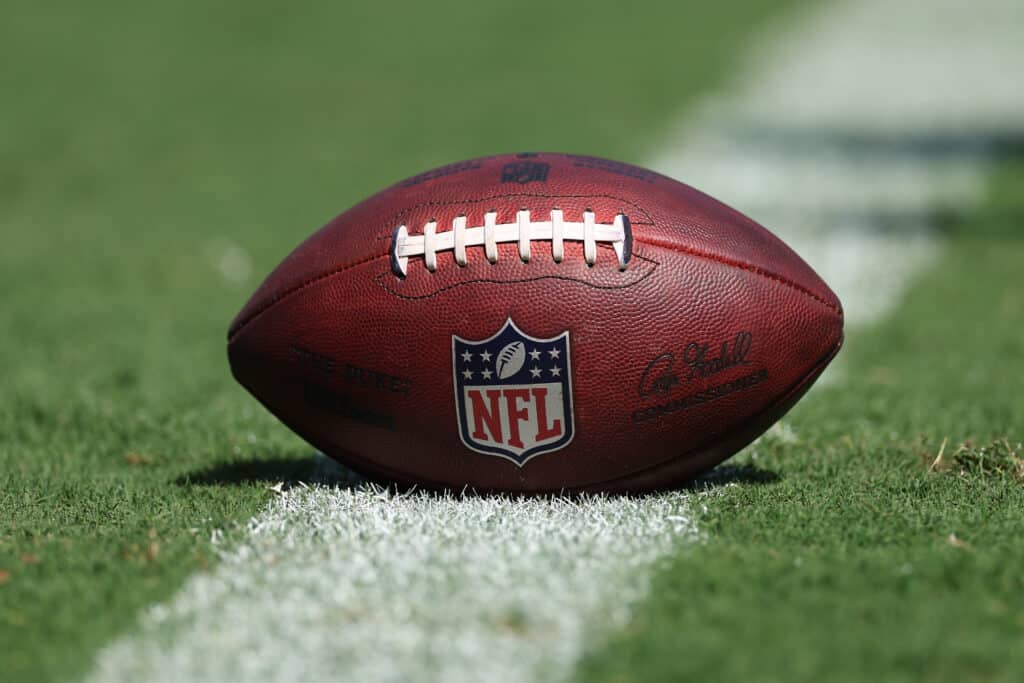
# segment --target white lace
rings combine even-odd
[[[630,259],[631,229],[628,217],[623,214],[616,215],[612,224],[596,224],[594,211],[584,211],[582,222],[565,221],[562,209],[552,209],[548,221],[531,221],[529,210],[519,210],[513,223],[496,224],[497,213],[492,211],[485,213],[483,226],[467,228],[465,215],[453,219],[451,230],[438,233],[436,220],[426,223],[422,235],[409,235],[406,224],[400,225],[394,231],[391,250],[392,268],[397,276],[406,277],[409,257],[422,256],[428,271],[435,272],[437,268],[437,253],[452,250],[457,264],[464,267],[467,263],[466,247],[483,246],[486,258],[493,264],[498,260],[497,243],[517,242],[520,259],[526,264],[531,259],[531,241],[550,241],[553,260],[558,263],[564,259],[564,241],[582,241],[584,246],[584,259],[589,266],[594,266],[597,258],[597,243],[610,243],[616,254],[620,270],[625,270]]]

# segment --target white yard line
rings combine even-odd
[[[580,501],[396,496],[365,487],[311,485],[284,491],[250,523],[245,538],[225,549],[215,570],[193,577],[169,603],[149,610],[137,629],[100,652],[89,681],[361,681],[556,681],[568,678],[581,654],[626,622],[660,560],[700,536],[694,522],[698,494],[675,493],[636,500],[594,498]],[[982,192],[982,164],[991,152],[992,132],[1018,133],[1024,102],[1020,0],[870,0],[824,7],[766,40],[739,86],[708,101],[659,152],[652,165],[735,205],[781,234],[835,286],[854,324],[871,320],[886,311],[913,272],[934,255],[933,216],[977,199]],[[782,425],[772,432],[777,438],[793,439]]]
[[[475,497],[458,499],[421,494],[400,496],[370,488],[334,488],[315,486],[286,491],[250,524],[245,542],[225,552],[216,572],[194,577],[173,602],[149,613],[142,634],[119,643],[102,655],[94,680],[171,681],[521,681],[565,679],[590,633],[624,625],[628,606],[643,595],[650,566],[677,544],[697,537],[688,497],[673,494],[652,500],[513,500]]]
[[[790,23],[754,50],[752,68],[737,89],[711,98],[686,121],[672,143],[659,149],[653,167],[727,201],[779,234],[819,271],[843,301],[850,326],[875,320],[896,304],[907,280],[936,254],[936,219],[951,211],[961,211],[984,196],[985,167],[1003,139],[1015,137],[1019,146],[1024,130],[1024,87],[1019,86],[1024,65],[1024,7],[1019,0],[865,0],[835,4]]]

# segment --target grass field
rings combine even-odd
[[[896,316],[848,340],[844,383],[823,389],[795,410],[788,422],[798,437],[792,444],[775,443],[741,459],[741,484],[723,489],[721,498],[700,521],[710,540],[681,555],[658,578],[650,602],[611,647],[593,656],[581,670],[581,681],[696,680],[715,676],[728,680],[1018,680],[1024,670],[1024,578],[1019,569],[1024,559],[1024,473],[1022,369],[1024,365],[1024,286],[1019,275],[1024,258],[1024,243],[1016,232],[1021,216],[1022,165],[1006,169],[996,178],[987,207],[956,222],[944,259],[916,282]]]
[[[214,571],[221,557],[211,538],[241,541],[246,522],[274,498],[270,485],[309,477],[311,449],[269,416],[230,379],[224,355],[226,324],[260,279],[295,243],[332,216],[387,183],[438,164],[479,154],[522,149],[557,149],[643,162],[691,102],[725,82],[760,31],[809,5],[762,0],[664,7],[613,3],[313,3],[100,3],[51,6],[17,0],[6,3],[0,25],[0,81],[9,95],[0,109],[0,374],[0,680],[69,681],[88,675],[101,648],[133,632],[146,607],[169,600],[193,576]],[[704,484],[715,491],[699,508],[700,543],[682,545],[658,571],[633,620],[607,642],[592,642],[575,675],[582,681],[677,680],[695,678],[802,680],[1018,680],[1024,672],[1023,475],[1024,264],[1024,165],[1007,153],[982,206],[944,217],[944,252],[885,320],[850,333],[840,380],[814,391],[786,421],[797,439],[768,439]]]

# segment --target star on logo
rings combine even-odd
[[[461,442],[467,452],[481,453],[491,459],[502,458],[517,467],[523,467],[528,461],[565,448],[576,434],[573,379],[579,368],[572,367],[575,353],[571,344],[570,330],[564,329],[549,338],[532,336],[519,328],[509,317],[497,331],[483,339],[465,339],[453,333],[448,358],[447,381],[438,383],[437,372],[430,379],[454,399],[456,423],[444,426],[446,435],[457,432],[456,443]],[[451,403],[445,402],[440,419],[451,413]],[[557,464],[559,455],[546,455],[546,461]],[[564,464],[554,468],[564,470]]]

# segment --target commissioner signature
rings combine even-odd
[[[670,352],[661,353],[649,363],[641,375],[638,390],[639,395],[644,398],[656,395],[668,395],[676,385],[694,380],[707,378],[733,367],[751,364],[747,359],[753,342],[752,332],[741,331],[730,341],[724,341],[720,344],[717,355],[709,355],[711,345],[706,343],[691,342],[686,345],[678,361],[676,355]]]

